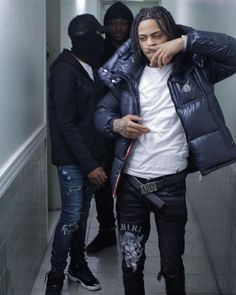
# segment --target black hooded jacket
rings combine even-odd
[[[52,163],[56,165],[78,165],[83,173],[87,174],[96,168],[102,165],[103,159],[103,141],[97,132],[94,123],[94,112],[97,98],[100,96],[95,92],[97,88],[93,81],[80,63],[72,54],[69,50],[64,49],[52,65],[50,69],[49,86],[48,109],[50,131],[52,150]]]
[[[110,21],[115,19],[120,18],[127,20],[129,24],[129,33],[131,28],[131,27],[133,20],[133,15],[130,9],[125,5],[120,2],[115,2],[114,4],[109,7],[105,14],[104,19],[104,26],[108,26]],[[106,32],[105,45],[105,49],[101,59],[101,65],[102,65],[116,52],[117,48],[113,45],[111,36],[107,33]],[[128,34],[127,38],[124,42],[128,40],[129,36],[129,34]]]

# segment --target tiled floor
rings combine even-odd
[[[207,260],[199,229],[194,219],[190,205],[188,205],[189,215],[189,220],[186,229],[186,249],[184,259],[186,271],[186,286],[188,295],[193,294],[219,294],[212,274],[210,266]],[[123,294],[122,276],[120,267],[121,261],[121,255],[119,247],[112,247],[103,251],[98,255],[88,257],[88,261],[91,268],[96,276],[100,281],[103,288],[95,293],[99,295],[122,295]],[[145,281],[146,295],[152,295],[165,294],[164,287],[164,281],[158,282],[156,278],[159,270],[159,255],[157,247],[157,234],[153,225],[146,249],[147,257],[145,271]],[[31,295],[44,295],[45,285],[44,280],[45,274],[49,269],[49,261],[50,247],[46,254],[33,289]],[[84,290],[78,283],[71,283],[66,279],[62,295],[82,295],[91,294],[91,291]],[[98,228],[96,217],[96,212],[94,202],[92,202],[87,238],[88,243],[96,235]]]

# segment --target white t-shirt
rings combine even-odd
[[[94,82],[94,77],[92,67],[88,64],[80,60],[79,61],[90,77]]]
[[[171,174],[184,170],[187,166],[188,148],[185,134],[179,118],[176,112],[174,104],[171,98],[167,84],[168,79],[172,69],[172,65],[168,64],[162,68],[154,68],[147,66],[145,68],[142,75],[139,86],[140,106],[141,111],[140,115],[142,118],[142,124],[150,129],[151,131],[138,137],[134,144],[124,169],[124,172],[130,175],[149,179]]]

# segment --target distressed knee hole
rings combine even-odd
[[[70,188],[69,191],[71,193],[79,191],[82,189],[82,185],[79,186]]]
[[[175,274],[171,274],[166,272],[160,271],[157,277],[157,278],[160,282],[162,276],[166,279],[175,279],[179,277],[183,276],[183,272]]]
[[[70,188],[69,188],[66,194],[68,195],[66,196],[68,196],[73,193],[75,193],[82,190],[82,185],[79,186]]]
[[[62,227],[62,231],[64,235],[68,235],[73,233],[78,227],[78,226],[77,222],[73,222],[75,223],[67,224],[63,225]]]
[[[165,276],[170,279],[174,279],[178,276],[174,275],[173,275],[166,273]]]

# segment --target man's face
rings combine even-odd
[[[110,34],[114,41],[120,42],[125,41],[129,33],[129,22],[126,20],[121,18],[117,18],[117,19],[110,20],[108,24],[109,28],[111,29]]]
[[[142,51],[150,62],[152,57],[156,51],[155,46],[156,46],[165,42],[169,40],[168,39],[166,35],[162,32],[159,26],[155,20],[153,19],[149,19],[141,21],[138,27],[138,37],[140,46]]]

